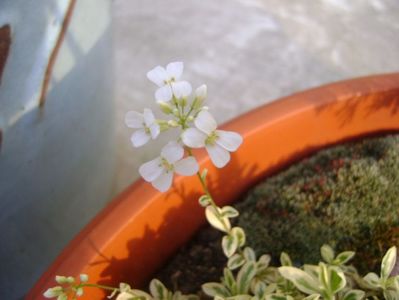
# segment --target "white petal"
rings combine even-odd
[[[216,139],[216,143],[221,146],[227,150],[231,152],[236,151],[237,149],[241,144],[243,140],[243,138],[238,133],[230,131],[216,130],[216,131],[218,138]]]
[[[190,83],[186,81],[180,81],[178,82],[174,82],[170,85],[172,85],[173,93],[174,94],[176,98],[180,99],[181,98],[186,97],[190,95],[192,91],[192,88]]]
[[[184,65],[183,62],[172,62],[167,65],[166,70],[169,78],[171,79],[172,77],[176,80],[178,80],[181,76],[183,72]]]
[[[164,158],[171,164],[172,164],[179,160],[183,157],[184,153],[184,150],[182,146],[176,142],[172,141],[173,142],[170,142],[162,148],[161,155]]]
[[[126,113],[125,118],[125,124],[130,128],[143,128],[143,125],[144,119],[143,115],[135,111],[130,111]]]
[[[171,88],[168,84],[156,90],[155,97],[157,101],[163,101],[167,102],[171,100],[172,98],[172,92]]]
[[[153,181],[160,176],[163,171],[164,168],[162,166],[161,158],[159,157],[155,159],[145,163],[144,164],[140,166],[139,171],[140,174],[146,181],[151,182]]]
[[[144,121],[147,127],[149,127],[155,122],[155,118],[153,114],[151,109],[145,108],[144,111],[143,115],[144,119]]]
[[[175,170],[178,174],[186,176],[190,176],[193,175],[198,172],[199,168],[198,164],[195,158],[193,157],[188,157],[178,161],[174,164]]]
[[[166,70],[162,67],[160,66],[158,66],[148,72],[147,74],[147,78],[151,81],[153,82],[160,87],[164,86],[165,84],[165,82],[168,78]]]
[[[114,300],[128,300],[135,299],[135,296],[132,294],[127,292],[123,292],[119,294],[118,294],[117,298]]]
[[[160,127],[157,123],[153,123],[149,128],[152,139],[156,139],[160,132]]]
[[[195,120],[194,123],[197,128],[209,135],[210,134],[217,128],[217,124],[213,117],[208,111],[204,110],[202,110],[198,115]]]
[[[198,98],[200,102],[201,101],[205,99],[207,95],[207,87],[206,85],[202,85],[196,89],[195,94],[197,98]]]
[[[151,137],[150,135],[146,133],[144,129],[139,129],[133,133],[131,137],[131,141],[134,147],[139,147],[145,144],[149,141]]]
[[[160,191],[160,192],[164,192],[168,190],[172,184],[173,176],[173,172],[169,171],[169,172],[164,171],[157,179],[152,182],[153,187],[154,187]]]
[[[184,144],[192,148],[197,148],[204,147],[205,145],[205,141],[207,137],[207,135],[196,128],[188,128],[182,133],[181,137]]]
[[[228,151],[216,144],[214,145],[206,145],[206,149],[213,163],[216,167],[221,168],[225,166],[228,162],[230,159],[230,155]]]

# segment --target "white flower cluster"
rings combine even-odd
[[[130,128],[136,129],[130,138],[134,147],[142,146],[152,139],[156,139],[162,132],[172,128],[180,129],[177,140],[169,142],[162,150],[160,156],[142,165],[139,169],[139,174],[161,192],[168,190],[172,184],[174,172],[187,177],[196,174],[199,169],[197,161],[191,154],[191,148],[205,148],[215,166],[222,169],[230,160],[230,152],[235,152],[242,142],[242,137],[237,133],[229,131],[218,130],[216,121],[203,104],[207,94],[207,87],[203,84],[193,92],[190,82],[180,80],[184,66],[182,62],[171,62],[165,68],[158,66],[147,73],[147,77],[158,86],[155,96],[162,112],[168,116],[169,120],[156,119],[151,109],[145,109],[142,114],[131,110],[126,114],[125,123]]]

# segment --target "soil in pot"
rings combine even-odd
[[[258,255],[265,253],[271,254],[274,261],[274,265],[278,265],[278,257],[282,251],[288,252],[295,264],[316,263],[320,260],[319,248],[325,243],[329,244],[338,251],[350,250],[357,251],[353,263],[362,275],[371,270],[377,272],[384,252],[392,245],[399,246],[399,135],[390,135],[384,137],[370,138],[320,151],[312,157],[305,159],[274,176],[268,178],[249,191],[245,197],[234,206],[241,212],[235,223],[244,228],[247,234],[247,244],[255,249]],[[164,282],[167,287],[174,290],[178,289],[185,293],[201,293],[201,283],[220,280],[226,261],[220,246],[222,234],[209,227],[205,227],[197,233],[155,277]]]

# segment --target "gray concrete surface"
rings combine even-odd
[[[131,148],[129,141],[130,131],[123,126],[123,116],[127,110],[154,107],[153,93],[155,86],[145,78],[145,73],[157,64],[163,65],[174,60],[185,61],[185,77],[197,86],[203,83],[208,85],[208,104],[219,122],[223,122],[251,109],[285,95],[333,81],[372,74],[399,71],[399,0],[299,0],[196,0],[114,0],[116,90],[118,149],[118,171],[115,182],[115,191],[119,191],[139,176],[137,170],[140,163],[157,155],[160,146],[164,144],[166,137],[154,145],[138,149]]]
[[[138,178],[138,165],[158,155],[160,147],[167,142],[168,136],[163,137],[152,144],[139,149],[132,149],[129,139],[131,131],[123,125],[124,114],[129,110],[141,111],[145,107],[156,108],[154,97],[155,86],[145,78],[146,72],[158,64],[164,65],[171,61],[180,60],[186,63],[184,76],[196,86],[204,83],[208,85],[208,105],[220,123],[228,120],[244,112],[288,94],[329,82],[365,75],[399,71],[399,0],[176,0],[112,0],[114,43],[108,43],[109,49],[113,50],[115,63],[114,70],[103,69],[108,63],[97,62],[103,72],[115,72],[115,95],[108,100],[111,105],[105,124],[112,123],[104,133],[104,139],[115,139],[114,149],[102,159],[117,162],[116,170],[104,169],[97,171],[111,176],[114,196]],[[5,213],[12,212],[12,228],[7,232],[2,251],[14,256],[15,266],[10,264],[6,271],[24,265],[26,272],[19,275],[25,279],[21,282],[17,271],[1,282],[2,290],[7,289],[7,299],[16,299],[25,292],[52,260],[55,252],[45,257],[39,255],[46,245],[58,251],[67,243],[69,239],[103,207],[103,201],[74,190],[75,200],[87,201],[78,215],[69,207],[63,217],[63,224],[73,224],[72,230],[59,229],[55,224],[59,216],[50,214],[59,208],[50,197],[45,197],[36,205],[31,204],[26,209],[32,210],[38,217],[36,229],[41,224],[51,224],[46,228],[35,232],[27,242],[22,254],[16,251],[22,239],[17,230],[28,227],[26,210],[17,214],[14,206],[4,207]],[[44,181],[37,196],[46,195],[45,188],[58,189],[54,193],[62,193],[63,187],[57,186],[47,187]],[[69,77],[75,76],[75,82],[85,75],[82,69],[78,68]],[[31,169],[26,178],[40,172],[40,164]],[[98,136],[88,135],[83,144],[98,140]],[[92,182],[90,186],[104,185],[95,177],[89,177]],[[84,120],[84,115],[78,120],[72,118],[77,125]],[[98,91],[95,84],[89,86],[92,92]],[[57,151],[57,143],[47,151]],[[62,86],[66,91],[74,86]],[[66,176],[60,169],[57,175]],[[65,98],[63,103],[74,103]],[[80,163],[75,159],[70,166]],[[10,172],[10,181],[16,180]],[[108,44],[100,44],[102,49]]]

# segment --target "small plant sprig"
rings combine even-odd
[[[233,227],[231,220],[239,215],[238,211],[230,206],[218,207],[207,187],[207,169],[200,170],[192,149],[204,147],[214,165],[220,169],[230,161],[230,153],[236,151],[243,141],[242,137],[237,133],[217,129],[217,123],[204,104],[207,94],[207,87],[203,84],[193,92],[190,82],[180,80],[183,70],[183,62],[171,62],[165,68],[158,66],[147,73],[147,77],[158,86],[154,96],[161,110],[168,119],[156,119],[151,109],[144,109],[143,113],[129,111],[125,118],[126,125],[135,130],[131,137],[133,147],[139,147],[158,137],[163,132],[173,129],[178,131],[177,138],[163,146],[160,156],[140,166],[139,171],[140,175],[155,188],[161,192],[167,191],[172,185],[174,173],[186,176],[196,175],[201,183],[204,193],[199,199],[199,203],[205,210],[205,216],[210,225],[224,234],[221,244],[224,253],[228,260],[220,282],[209,282],[202,285],[203,292],[216,300],[232,299],[243,300],[316,300],[320,299],[331,300],[346,300],[377,299],[399,300],[399,276],[391,275],[396,262],[397,252],[396,247],[390,248],[382,260],[380,276],[372,272],[361,278],[354,267],[346,264],[356,255],[351,251],[345,251],[336,255],[330,246],[322,245],[320,252],[324,261],[316,265],[305,265],[300,268],[294,266],[288,254],[283,252],[280,257],[281,267],[270,267],[271,256],[266,254],[257,257],[254,250],[246,245],[246,235],[242,227]],[[150,282],[149,293],[131,287],[125,283],[120,283],[118,288],[91,283],[87,283],[88,279],[87,275],[80,275],[79,282],[72,277],[57,276],[56,280],[59,285],[49,289],[44,293],[45,297],[59,300],[76,299],[83,294],[84,288],[95,287],[110,291],[109,299],[124,300],[191,300],[198,299],[198,295],[183,295],[182,293],[169,291],[159,280],[154,279]]]

